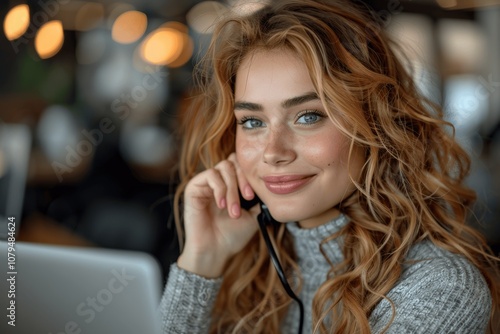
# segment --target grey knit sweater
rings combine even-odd
[[[466,334],[485,333],[488,324],[491,305],[491,297],[486,282],[478,270],[464,258],[441,249],[429,242],[423,242],[412,247],[407,260],[422,260],[405,266],[400,280],[387,295],[394,303],[396,312],[394,320],[387,333],[445,333]],[[185,271],[173,264],[159,310],[163,325],[164,332],[170,334],[196,334],[207,333],[210,323],[210,313],[221,285],[222,279],[207,279]],[[305,306],[304,333],[312,333],[311,305],[313,297],[318,288],[324,281],[330,267],[319,250],[319,245],[322,240],[334,233],[347,223],[346,217],[342,215],[336,219],[314,229],[302,229],[292,222],[286,225],[294,240],[299,265],[303,278],[303,287],[299,295]],[[369,318],[372,333],[380,333],[390,320],[392,313],[390,303],[383,299],[376,307]],[[297,333],[299,322],[299,310],[296,303],[292,303],[281,327],[281,332],[287,334]],[[334,263],[342,260],[342,254],[338,239],[324,244],[323,249]]]

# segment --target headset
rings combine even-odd
[[[259,203],[261,211],[257,218],[260,229],[272,261],[281,282],[287,294],[298,303],[300,312],[300,317],[298,334],[302,334],[304,315],[304,308],[303,303],[296,295],[291,288],[284,273],[283,269],[273,246],[268,233],[267,226],[273,226],[277,227],[279,223],[272,217],[267,206],[255,195],[252,200],[247,200],[242,197],[240,192],[240,201],[242,209],[248,210]]]

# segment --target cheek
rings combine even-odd
[[[249,140],[244,138],[244,137],[237,134],[235,144],[235,151],[237,160],[241,167],[244,172],[249,171],[250,167],[255,164],[255,161],[259,158],[259,154],[262,150],[256,141]]]
[[[349,161],[350,141],[351,140],[341,135],[339,136],[333,137],[326,141],[320,142],[323,143],[313,150],[311,150],[315,155],[317,157],[315,161],[317,166],[320,166],[332,176],[340,180],[344,180],[350,183],[350,177],[359,182],[362,168],[365,161],[364,156],[364,150],[360,147],[354,147]]]
[[[302,149],[302,155],[319,167],[328,168],[335,168],[347,161],[349,146],[344,136],[328,134],[330,135],[316,136],[312,137],[305,141],[303,141],[301,145]]]

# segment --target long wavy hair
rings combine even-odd
[[[313,300],[313,333],[370,333],[368,318],[375,307],[386,295],[400,278],[405,257],[412,246],[426,238],[444,249],[464,256],[480,270],[489,286],[495,311],[500,303],[497,260],[481,235],[465,223],[476,193],[462,184],[470,169],[469,157],[454,139],[453,125],[443,120],[443,110],[419,94],[406,65],[395,54],[393,43],[385,34],[375,16],[351,3],[342,1],[276,0],[250,15],[228,14],[218,22],[208,52],[195,71],[199,91],[184,118],[184,138],[179,165],[181,183],[176,193],[176,222],[182,244],[181,202],[185,186],[193,176],[202,170],[213,167],[235,150],[234,86],[236,73],[243,59],[255,50],[286,49],[296,54],[306,63],[314,86],[331,119],[351,141],[352,146],[357,145],[365,149],[366,161],[354,192],[339,205],[339,210],[349,217],[350,223],[326,241],[342,236],[344,261],[331,267],[329,278],[320,287]],[[213,312],[211,333],[277,333],[291,301],[284,294],[260,234],[258,232],[244,249],[230,260],[225,268],[222,287]],[[298,270],[291,238],[283,225],[270,231],[283,265],[291,273]]]

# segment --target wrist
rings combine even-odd
[[[177,266],[182,269],[206,278],[217,278],[222,276],[224,267],[226,265],[227,259],[213,254],[200,254],[192,253],[188,251],[184,250],[177,260]]]

